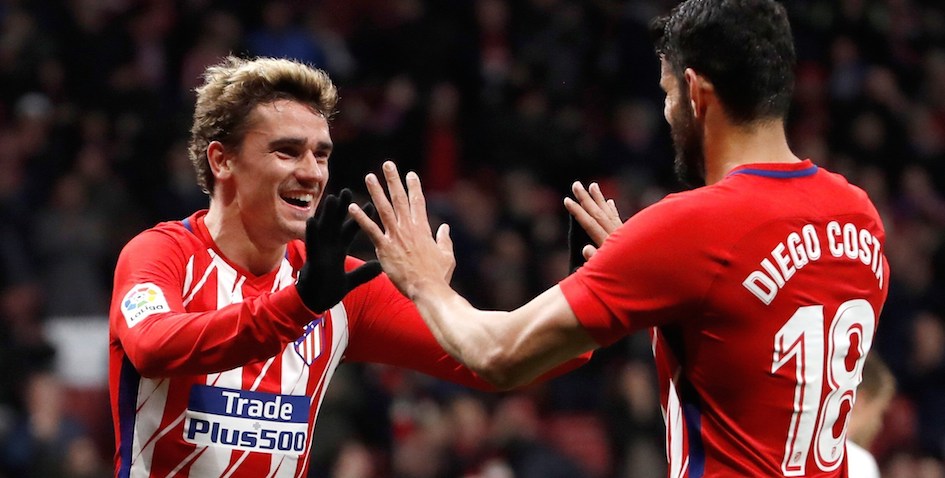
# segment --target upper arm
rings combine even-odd
[[[172,237],[162,232],[149,231],[133,239],[123,250],[116,268],[115,283],[110,314],[110,339],[113,347],[119,347],[141,376],[162,377],[208,373],[231,369],[254,360],[261,360],[272,356],[301,334],[302,326],[315,316],[304,307],[293,286],[273,293],[261,295],[223,306],[216,304],[189,312],[184,304],[193,292],[183,290],[186,283],[197,289],[207,277],[200,277],[203,267],[194,266],[192,262],[211,258],[186,257],[176,237]],[[199,289],[201,294],[216,295],[216,285],[209,285]]]
[[[702,238],[719,233],[673,204],[661,204],[638,213],[612,234],[593,257],[580,269],[559,284],[579,321],[600,344],[606,345],[644,328],[674,323],[683,318],[693,317],[725,262],[723,249],[706,247]]]

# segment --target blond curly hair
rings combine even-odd
[[[203,74],[204,83],[196,89],[197,96],[188,150],[189,156],[196,172],[198,185],[208,194],[212,194],[214,186],[214,177],[210,168],[206,152],[211,141],[219,141],[229,150],[238,151],[245,134],[249,115],[257,105],[270,103],[277,100],[286,99],[305,104],[313,108],[328,120],[334,115],[338,97],[337,90],[326,72],[292,60],[269,58],[243,59],[230,56],[218,64],[208,67]]]

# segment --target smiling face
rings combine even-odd
[[[278,100],[271,103],[261,104],[255,108],[248,119],[245,135],[238,151],[230,153],[229,177],[231,196],[230,201],[237,209],[244,227],[253,240],[266,246],[282,244],[304,237],[306,220],[314,214],[329,177],[328,162],[332,147],[327,120],[309,106],[289,100]]]

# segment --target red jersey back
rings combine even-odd
[[[863,191],[807,161],[791,164],[762,164],[739,167],[715,185],[672,195],[632,217],[607,240],[590,262],[560,284],[579,321],[603,345],[650,326],[667,428],[667,452],[671,477],[771,476],[846,477],[845,444],[847,420],[888,289],[888,265],[883,254],[884,230],[877,212]]]

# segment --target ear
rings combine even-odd
[[[691,68],[687,68],[684,72],[684,77],[687,84],[691,104],[690,105],[696,119],[704,119],[706,114],[706,109],[710,102],[714,100],[714,86],[703,76],[697,73]]]
[[[216,180],[224,179],[231,174],[231,157],[226,151],[223,145],[218,141],[212,141],[208,146],[206,154],[210,168]]]

